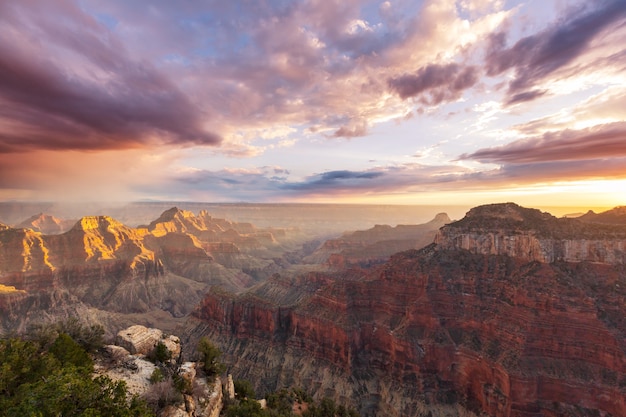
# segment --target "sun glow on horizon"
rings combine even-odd
[[[477,190],[473,189],[465,189],[404,193],[376,194],[372,193],[356,194],[344,194],[329,196],[311,196],[297,201],[304,203],[367,204],[410,205],[451,205],[472,207],[478,205],[505,202],[514,202],[526,207],[543,209],[549,208],[560,213],[551,213],[557,215],[569,214],[573,208],[583,211],[592,210],[596,212],[604,211],[619,206],[626,205],[626,179],[619,180],[591,180],[544,183],[521,186]]]

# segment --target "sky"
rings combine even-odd
[[[611,207],[626,204],[626,0],[454,0],[234,0],[230,1],[24,0],[0,3],[0,201],[145,201],[365,203],[370,204],[480,204],[511,201],[527,206]]]

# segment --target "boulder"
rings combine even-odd
[[[168,405],[159,413],[159,417],[189,417],[189,413],[179,408],[172,405]]]
[[[163,333],[160,329],[147,328],[141,325],[135,325],[117,333],[116,344],[126,349],[132,354],[137,354],[148,355],[163,337]],[[180,347],[178,351],[180,354]]]
[[[175,361],[180,357],[181,350],[181,346],[179,337],[172,335],[163,338],[161,341],[171,353],[171,359]]]

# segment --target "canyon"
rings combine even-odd
[[[309,228],[255,224],[217,218],[202,209],[198,214],[172,207],[144,225],[130,227],[108,216],[84,216],[66,231],[50,235],[31,228],[0,226],[0,331],[23,331],[32,323],[71,315],[104,325],[109,335],[136,323],[178,334],[184,345],[195,346],[201,336],[208,336],[222,349],[224,362],[235,377],[252,381],[260,395],[287,386],[302,386],[317,398],[329,397],[358,409],[363,416],[484,415],[503,417],[626,415],[626,225],[611,213],[596,215],[612,219],[610,226],[592,218],[567,219],[508,203],[474,207],[458,222],[441,213],[425,224],[374,225],[360,231],[330,233],[325,227],[316,236]]]
[[[460,404],[471,412],[493,416],[551,416],[626,415],[626,269],[623,262],[626,228],[591,225],[568,219],[557,219],[549,214],[511,204],[476,207],[464,219],[441,228],[431,246],[394,255],[389,262],[371,269],[353,269],[330,273],[312,273],[294,278],[277,275],[239,295],[209,294],[192,314],[197,321],[186,334],[208,334],[220,343],[234,367],[234,374],[259,382],[258,388],[270,390],[282,384],[301,384],[358,407],[363,415],[407,416],[412,415],[463,415],[455,408]]]

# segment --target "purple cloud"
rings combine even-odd
[[[459,159],[466,160],[474,160],[487,163],[498,163],[515,164],[560,161],[585,160],[607,158],[626,157],[626,122],[616,122],[579,130],[566,129],[558,132],[549,132],[539,137],[519,140],[503,146],[480,149],[473,153],[460,155]]]
[[[65,3],[71,24],[64,21],[54,22],[55,16],[45,17],[46,10],[29,15],[20,10],[19,2],[9,6],[5,2],[0,11],[0,22],[4,29],[0,37],[0,104],[0,119],[5,121],[9,128],[0,128],[0,152],[22,151],[32,149],[113,149],[139,147],[151,143],[217,145],[221,140],[219,136],[200,127],[207,116],[166,77],[150,64],[129,58],[120,42],[109,40],[105,29],[77,8]],[[36,42],[31,38],[34,34],[42,39]]]
[[[509,103],[532,100],[542,95],[538,90],[532,90],[534,86],[556,71],[564,67],[586,52],[591,41],[610,26],[626,17],[626,2],[622,0],[604,0],[591,3],[589,7],[557,22],[556,24],[540,33],[525,37],[519,40],[511,47],[506,48],[506,34],[501,32],[491,35],[489,49],[486,59],[486,71],[488,76],[497,76],[510,69],[515,69],[515,79],[509,83]]]
[[[476,68],[471,66],[465,67],[455,63],[450,64],[431,64],[423,67],[413,74],[407,74],[387,80],[389,87],[403,99],[414,97],[424,93],[430,93],[430,98],[427,102],[433,105],[439,104],[445,100],[450,100],[458,98],[463,91],[473,86],[478,80],[478,72]]]

